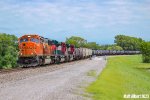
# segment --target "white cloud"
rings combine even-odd
[[[85,28],[94,28],[104,26],[109,26],[121,24],[125,25],[130,24],[136,22],[138,22],[138,19],[142,19],[146,17],[149,18],[150,16],[148,13],[150,9],[149,4],[144,4],[146,3],[141,4],[137,2],[133,2],[130,0],[121,0],[105,1],[101,3],[95,2],[94,1],[89,3],[87,2],[81,2],[80,4],[80,1],[76,4],[67,3],[70,1],[68,0],[61,0],[63,1],[51,2],[46,2],[48,1],[42,2],[43,1],[35,2],[36,1],[32,2],[19,3],[19,2],[15,4],[13,3],[5,3],[1,4],[1,8],[0,13],[1,11],[8,12],[14,15],[11,16],[17,16],[19,17],[26,22],[33,22],[28,24],[32,25],[30,26],[37,24],[57,24],[61,25],[62,24],[66,24],[75,26],[79,26]],[[144,16],[138,13],[143,13],[146,15]]]
[[[18,33],[36,33],[40,34],[41,33],[46,33],[40,35],[47,37],[51,37],[59,40],[72,35],[76,35],[81,36],[87,38],[92,41],[104,41],[109,40],[112,44],[113,38],[117,33],[128,33],[127,35],[131,34],[136,37],[138,33],[143,33],[142,36],[148,40],[149,38],[148,36],[150,31],[148,27],[150,23],[149,24],[150,16],[150,0],[43,0],[1,0],[0,3],[1,8],[0,9],[0,32],[15,33],[20,35],[17,36],[22,36]],[[61,37],[57,35],[62,34]],[[110,34],[107,36],[105,35]]]

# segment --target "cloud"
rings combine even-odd
[[[105,22],[109,24],[111,23],[116,24],[121,23],[125,24],[131,21],[134,17],[139,16],[133,12],[136,11],[140,11],[141,14],[143,11],[147,14],[150,9],[149,5],[147,4],[140,5],[139,3],[135,3],[131,1],[127,0],[115,0],[109,1],[111,0],[105,1],[99,4],[98,1],[96,2],[93,1],[92,3],[86,2],[82,2],[79,0],[80,1],[76,4],[72,4],[68,1],[70,0],[56,0],[56,2],[53,1],[53,2],[46,1],[42,2],[41,0],[35,1],[36,0],[26,1],[26,2],[23,0],[21,4],[19,1],[15,4],[16,3],[4,3],[4,1],[1,5],[1,11],[3,11],[8,12],[14,14],[11,16],[17,16],[21,17],[26,20],[37,20],[42,23],[47,23],[47,21],[51,21],[55,23],[58,23],[63,21],[66,22],[76,23],[81,22],[81,24],[89,24],[93,23],[97,24],[97,22],[102,23],[100,22],[105,23]]]
[[[79,1],[76,5],[74,4],[69,3],[69,1],[63,0],[62,1],[56,2],[47,2],[49,1],[41,2],[42,1],[37,2],[33,1],[29,2],[19,3],[19,2],[15,4],[10,3],[3,4],[1,11],[7,11],[12,13],[14,17],[15,16],[18,16],[25,20],[29,22],[31,21],[34,23],[33,24],[38,22],[40,24],[45,24],[49,23],[56,24],[62,24],[66,23],[70,25],[71,24],[80,25],[86,28],[90,28],[99,27],[105,25],[110,25],[108,26],[119,24],[128,24],[132,22],[131,20],[135,18],[137,15],[133,13],[138,7],[133,9],[132,4],[131,2],[122,0],[108,1],[106,1],[100,4],[97,4],[97,2],[87,3],[89,2],[84,2],[84,3]],[[102,23],[104,24],[99,24]]]
[[[150,8],[150,2],[147,0],[137,0],[139,1],[133,0],[1,0],[0,3],[1,8],[0,9],[0,21],[1,25],[7,28],[21,32],[43,32],[47,33],[49,32],[53,33],[56,32],[60,33],[69,32],[77,32],[82,33],[86,32],[98,34],[102,35],[103,32],[106,33],[110,30],[110,32],[116,32],[113,30],[119,30],[121,27],[123,31],[127,26],[129,28],[126,30],[130,30],[130,26],[136,26],[141,27],[139,26],[145,27],[149,25],[148,20],[150,20],[150,12],[149,14]],[[143,29],[147,29],[149,28],[145,28]]]

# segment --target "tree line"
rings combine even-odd
[[[76,48],[77,47],[83,47],[97,50],[123,50],[122,47],[115,45],[117,44],[109,45],[99,45],[98,43],[94,42],[87,42],[87,40],[81,37],[73,36],[69,37],[71,38],[66,38],[66,43],[70,44],[74,44]]]
[[[140,50],[142,52],[143,62],[150,62],[150,42],[146,42],[140,38],[133,37],[122,35],[119,35],[115,36],[114,44],[110,45],[99,45],[98,43],[94,42],[89,42],[85,39],[81,37],[73,36],[66,38],[66,40],[65,42],[69,44],[74,44],[76,48],[77,47],[84,47],[93,49],[102,50]],[[17,67],[18,51],[19,53],[18,46],[18,42],[17,44],[18,38],[14,35],[12,35],[4,33],[0,33],[0,69],[5,68],[5,69]]]
[[[118,35],[116,36],[115,37],[114,44],[110,45],[100,45],[95,42],[87,42],[87,40],[83,38],[74,36],[71,37],[66,39],[66,43],[74,44],[76,47],[87,47],[92,49],[105,50],[140,50],[140,44],[145,41],[140,38],[133,37],[122,35]]]
[[[140,50],[140,44],[145,41],[140,38],[133,37],[122,35],[118,35],[116,36],[115,37],[115,41],[114,42],[119,46],[123,48],[123,50]]]

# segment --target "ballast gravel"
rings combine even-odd
[[[88,59],[66,63],[58,65],[52,65],[44,67],[34,68],[30,68],[25,70],[8,73],[0,74],[0,100],[89,100],[91,99],[89,94],[84,93],[84,88],[90,84],[90,83],[96,79],[96,76],[88,75],[89,72],[94,70],[97,74],[98,76],[106,64],[106,59],[102,57],[95,57],[97,58]],[[88,96],[83,96],[86,95]]]

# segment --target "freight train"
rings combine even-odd
[[[76,60],[87,58],[93,57],[91,56],[94,55],[113,55],[130,54],[138,54],[141,52],[137,51],[119,51],[101,50],[94,50],[86,48],[77,48],[73,45],[71,44],[67,44],[64,42],[58,42],[57,40],[53,40],[46,38],[43,37],[38,35],[24,35],[18,39],[19,47],[19,51],[18,64],[24,67],[36,66],[50,64],[63,62],[67,62],[71,61]]]

